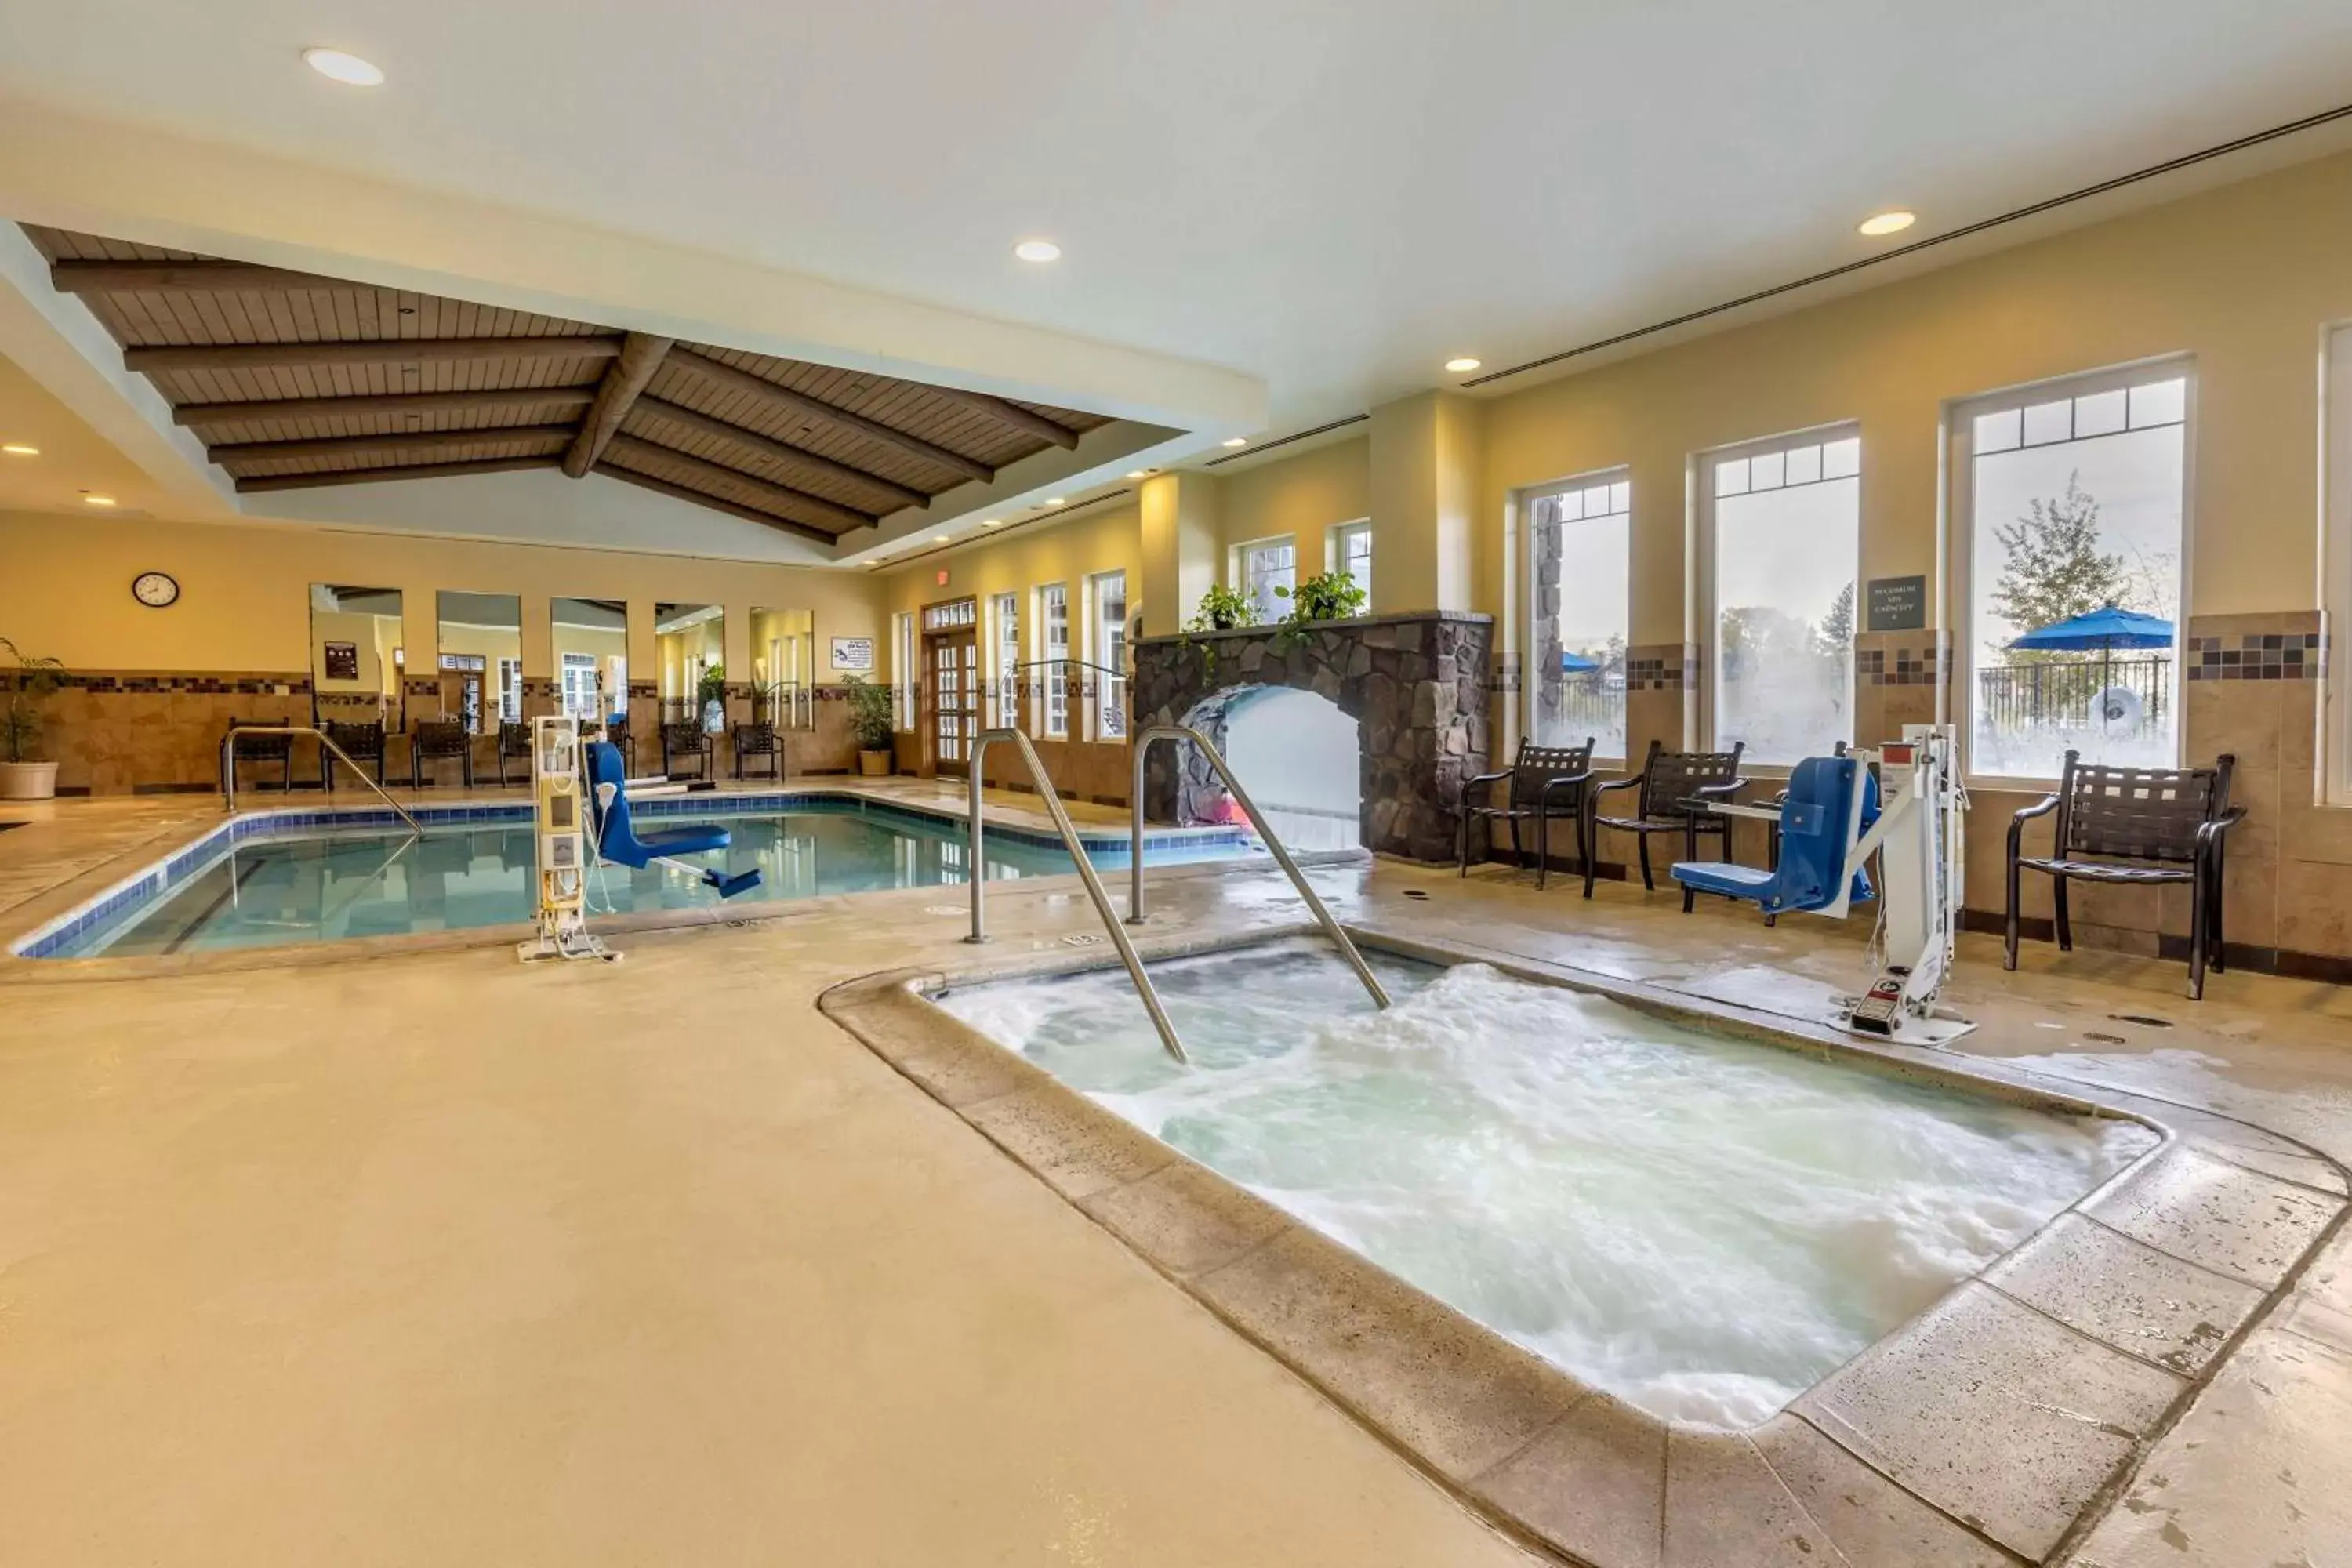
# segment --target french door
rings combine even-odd
[[[968,626],[961,629],[926,637],[927,669],[933,718],[934,756],[939,773],[960,775],[967,773],[972,741],[977,733],[981,692],[975,630]]]

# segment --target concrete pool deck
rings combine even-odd
[[[13,1559],[47,1563],[1504,1563],[1534,1560],[817,1013],[823,991],[878,971],[970,962],[937,889],[824,900],[757,923],[632,934],[624,964],[526,970],[495,948],[69,985],[0,983],[0,1497]],[[2014,976],[1975,938],[1964,942],[1955,1000],[1985,1026],[1962,1048],[2051,1080],[2251,1122],[2352,1161],[2352,995],[2317,985],[2230,973],[2188,1005],[2179,966],[2034,947]],[[2342,1562],[2352,1535],[2352,1253],[2339,1230],[2066,1550],[2085,1564]],[[1750,1006],[1801,1011],[1858,972],[1858,932],[1790,920],[1780,928],[1612,885],[1588,905],[1569,886],[1384,865],[1314,871],[1343,919]],[[31,898],[216,807],[175,802],[68,803],[0,839],[0,900]],[[1271,868],[1154,871],[1155,933],[1289,926],[1297,906]],[[1817,1538],[1851,1562],[1915,1561],[1868,1505],[1873,1473],[1798,1448],[1774,1463]],[[1044,955],[1098,929],[1073,879],[991,889],[995,956]],[[1738,1541],[1724,1561],[1773,1562],[1766,1542]]]

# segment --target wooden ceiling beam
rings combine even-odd
[[[624,342],[620,337],[550,336],[517,338],[424,339],[221,345],[178,345],[130,348],[124,353],[125,367],[135,372],[322,368],[355,364],[440,363],[616,358]]]
[[[926,383],[927,389],[973,410],[1000,424],[1063,448],[1076,450],[1080,434],[1032,411],[992,395]]]
[[[661,462],[707,483],[731,483],[760,498],[762,510],[784,513],[787,507],[821,517],[846,531],[874,526],[876,517],[749,473],[626,435],[614,436],[606,447],[609,457],[637,464]]]
[[[207,455],[214,463],[224,464],[249,461],[346,456],[360,453],[445,451],[478,447],[492,442],[572,440],[577,431],[571,425],[544,425],[433,432],[402,432],[379,435],[225,444],[209,447]]]
[[[567,477],[581,479],[593,468],[673,345],[673,339],[632,331],[625,335],[622,351],[606,368],[593,401],[561,465]]]
[[[267,266],[224,260],[130,260],[67,258],[52,262],[52,284],[58,291],[80,295],[120,292],[278,291],[331,289],[375,289],[378,286]]]
[[[385,415],[396,416],[503,411],[525,408],[585,408],[592,404],[597,389],[590,386],[563,386],[255,401],[184,404],[173,408],[173,423],[181,426]]]
[[[407,465],[305,474],[241,478],[236,483],[241,494],[400,480],[497,473],[527,469],[552,469],[558,465],[557,455]]]
[[[674,352],[667,363],[713,386],[758,399],[769,406],[783,408],[892,447],[970,479],[988,483],[994,479],[994,470],[987,465],[902,431],[714,360],[694,351],[681,348]]]
[[[838,537],[823,530],[733,502],[601,460],[593,471],[688,503],[733,515],[828,545],[835,543]]]
[[[818,475],[866,487],[888,496],[901,505],[929,507],[931,498],[923,492],[858,468],[819,456],[684,406],[648,395],[641,397],[635,405],[636,413],[730,445],[746,454]]]

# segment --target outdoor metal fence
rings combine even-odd
[[[2084,659],[2017,664],[1979,670],[1976,722],[1993,731],[2126,729],[2158,728],[2169,722],[2174,700],[2174,667],[2170,657],[2103,659],[2092,655]]]

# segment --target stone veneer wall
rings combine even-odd
[[[1273,626],[1138,640],[1130,706],[1137,727],[1178,722],[1200,729],[1222,751],[1227,715],[1235,703],[1258,689],[1279,686],[1320,694],[1359,722],[1361,843],[1376,851],[1426,861],[1445,861],[1455,854],[1465,780],[1487,770],[1492,621],[1485,616],[1431,612],[1321,624],[1292,642]],[[1204,759],[1188,753],[1179,766],[1172,748],[1161,747],[1150,758],[1145,797],[1154,818],[1188,824],[1208,819],[1223,797]]]

